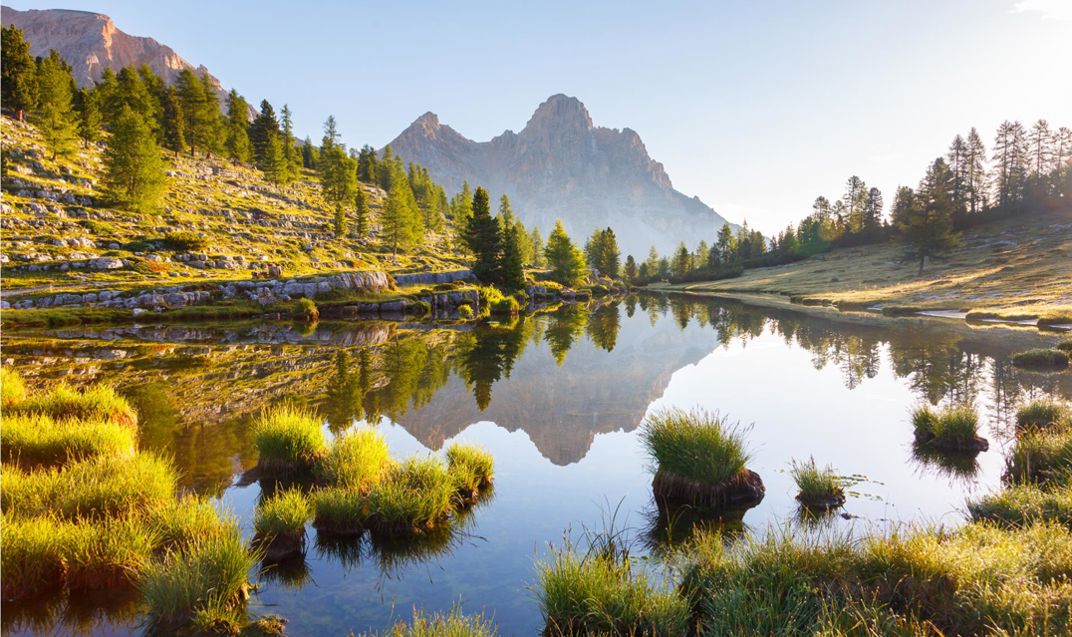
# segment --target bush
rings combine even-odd
[[[128,427],[111,421],[87,421],[65,420],[57,422],[48,416],[37,414],[14,414],[5,418],[0,433],[0,454],[5,462],[25,467],[44,466],[59,466],[70,462],[97,456],[128,457],[134,454],[135,446],[134,432]]]
[[[1021,428],[1045,428],[1056,427],[1061,428],[1072,427],[1072,408],[1062,402],[1050,400],[1035,400],[1018,408],[1016,415],[1017,426]]]
[[[18,372],[7,367],[0,368],[0,403],[4,409],[10,408],[22,402],[26,396],[26,389],[24,381]]]
[[[1015,354],[1012,358],[1013,364],[1020,367],[1047,368],[1052,368],[1059,369],[1067,367],[1069,363],[1069,354],[1058,349],[1051,349],[1037,348]]]
[[[200,236],[191,231],[176,231],[167,234],[163,240],[163,245],[168,249],[182,252],[199,251],[207,249],[209,245],[208,239]]]
[[[319,475],[327,484],[365,492],[380,483],[390,468],[391,461],[387,444],[382,435],[378,432],[369,428],[359,428],[336,438],[326,456],[318,468]]]
[[[294,314],[297,319],[310,323],[318,322],[320,314],[316,304],[312,299],[306,298],[299,298],[295,305]]]
[[[490,305],[491,310],[491,314],[513,316],[518,314],[520,310],[520,305],[516,299],[512,296],[508,296],[496,301]]]
[[[320,422],[311,412],[289,404],[284,404],[263,411],[253,430],[254,441],[259,453],[258,466],[265,470],[274,471],[309,470],[326,455],[327,447]]]
[[[34,395],[9,408],[9,413],[37,413],[48,416],[57,421],[71,419],[103,421],[108,419],[134,428],[137,423],[137,414],[129,403],[109,386],[97,385],[78,392],[66,384],[60,384],[47,393]]]
[[[728,424],[727,419],[702,411],[686,411],[678,409],[669,409],[654,414],[648,417],[641,430],[641,438],[650,456],[656,463],[659,471],[665,471],[687,479],[710,485],[722,484],[734,479],[744,470],[749,454],[745,450],[743,433],[737,426]]]

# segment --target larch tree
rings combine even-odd
[[[976,128],[972,127],[968,135],[965,150],[965,167],[964,171],[967,193],[967,207],[969,213],[975,214],[984,208],[987,200],[986,195],[987,172],[986,167],[986,148]]]
[[[533,267],[540,268],[546,267],[546,259],[544,254],[545,248],[544,242],[541,231],[538,226],[534,226],[529,235],[529,240],[532,247],[532,259],[530,263]]]
[[[53,48],[48,56],[40,60],[37,71],[38,87],[38,105],[35,120],[38,129],[46,144],[52,153],[52,160],[59,156],[68,156],[75,151],[77,135],[74,112],[72,106],[72,90],[73,82],[69,67]]]
[[[551,279],[569,287],[575,287],[583,283],[587,270],[587,265],[583,253],[572,241],[563,226],[561,219],[556,219],[555,225],[547,240],[544,252],[548,267],[551,269]]]
[[[166,167],[151,130],[142,117],[125,105],[117,120],[113,123],[112,134],[108,140],[104,154],[104,188],[111,198],[121,205],[130,209],[149,211],[157,209],[166,188]]]
[[[993,151],[994,171],[994,186],[998,206],[1004,208],[1019,203],[1022,197],[1028,168],[1027,164],[1026,135],[1022,124],[1006,120],[999,127],[996,134]]]
[[[172,151],[177,155],[185,151],[187,138],[185,126],[186,120],[177,89],[173,87],[167,87],[164,92],[163,103],[163,113],[161,139],[163,147]]]
[[[383,241],[391,250],[393,256],[397,256],[398,251],[411,249],[419,243],[423,235],[421,216],[413,196],[412,190],[404,178],[394,180],[394,184],[388,194],[381,216],[381,236]]]
[[[96,93],[87,88],[81,88],[74,95],[74,103],[77,116],[77,128],[78,134],[86,147],[99,141],[101,137],[103,119]]]
[[[502,289],[511,293],[523,290],[525,286],[524,265],[521,244],[523,232],[516,224],[510,224],[502,223],[500,219],[498,224],[501,228],[501,248],[498,266],[498,282]]]
[[[225,121],[224,146],[228,158],[235,164],[244,164],[250,161],[252,150],[252,146],[248,131],[249,125],[248,117],[249,113],[249,103],[233,89],[228,93],[227,108],[227,116]]]
[[[368,196],[363,187],[357,186],[355,190],[355,215],[354,232],[356,238],[363,239],[368,235],[370,223],[370,212],[368,200]]]

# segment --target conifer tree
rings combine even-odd
[[[140,116],[152,132],[157,143],[161,140],[160,136],[161,106],[156,97],[149,90],[138,71],[133,67],[123,67],[115,77],[115,82],[109,89],[103,92],[103,108],[105,124],[109,126],[117,120],[124,106],[128,107]]]
[[[354,201],[357,186],[356,179],[356,168],[354,160],[349,157],[343,147],[337,143],[338,135],[334,117],[330,116],[325,123],[325,134],[323,138],[319,169],[323,196],[327,202],[338,210]]]
[[[204,83],[189,69],[183,69],[179,74],[176,81],[176,85],[185,122],[186,141],[192,157],[199,149],[206,153],[209,152],[209,146],[212,142],[209,127],[206,121],[207,100]]]
[[[373,184],[378,183],[379,175],[378,159],[376,151],[371,146],[367,144],[360,149],[358,156],[358,179],[364,183]]]
[[[637,283],[638,271],[638,267],[634,258],[631,254],[627,256],[624,268],[624,279],[626,283],[631,285]]]
[[[100,140],[103,120],[96,93],[87,88],[81,88],[75,93],[74,98],[75,109],[77,113],[77,126],[78,134],[86,147]]]
[[[499,284],[503,290],[513,293],[525,288],[525,282],[523,260],[521,249],[521,239],[522,231],[514,224],[505,224],[500,221],[498,224],[501,228],[501,254],[498,266]]]
[[[675,252],[672,264],[672,270],[673,276],[679,279],[686,277],[691,270],[691,260],[689,252],[684,242],[680,242],[678,247]]]
[[[974,214],[980,211],[985,207],[986,199],[986,184],[987,180],[986,167],[986,153],[985,146],[976,128],[972,127],[970,131],[966,142],[965,155],[965,171],[967,207],[969,213]]]
[[[300,177],[303,160],[297,145],[293,130],[292,114],[287,104],[285,104],[281,112],[282,138],[283,151],[286,167],[286,182],[288,183],[297,179]]]
[[[497,219],[491,216],[489,194],[483,187],[478,187],[473,195],[472,208],[472,216],[467,224],[465,242],[470,252],[474,255],[473,274],[482,283],[495,283],[501,280],[499,269],[500,255],[502,249],[500,225]]]
[[[956,239],[953,233],[952,173],[942,158],[937,158],[929,168],[917,191],[914,203],[908,213],[908,220],[902,227],[902,231],[911,247],[914,255],[919,259],[919,274],[922,275],[925,260],[956,245]]]
[[[2,29],[2,38],[0,38],[0,100],[4,108],[14,111],[16,120],[24,121],[25,113],[36,105],[38,83],[34,59],[30,54],[30,44],[23,38],[23,32],[12,24]]]
[[[315,170],[318,166],[319,160],[319,149],[313,145],[310,138],[306,137],[302,146],[302,161],[304,168]]]
[[[1006,120],[999,126],[995,139],[993,161],[995,162],[994,171],[995,188],[998,205],[1003,208],[1019,203],[1022,196],[1027,173],[1027,160],[1025,144],[1025,132],[1021,123]]]
[[[273,183],[280,184],[285,183],[287,176],[287,169],[280,137],[277,133],[276,135],[268,135],[266,143],[262,150],[262,155],[258,167],[262,172],[265,179]]]
[[[227,157],[235,164],[244,164],[249,162],[253,150],[248,131],[249,124],[248,120],[249,108],[248,102],[233,89],[228,93],[227,110],[227,116],[225,121],[224,146]]]
[[[206,71],[201,72],[199,79],[203,87],[204,98],[203,109],[199,116],[203,138],[202,144],[207,154],[220,153],[223,144],[224,122],[216,88]]]
[[[456,249],[463,251],[469,250],[466,239],[469,220],[472,216],[472,204],[473,194],[468,182],[464,180],[462,190],[451,199],[450,205],[451,215],[454,227]]]
[[[68,156],[74,152],[76,144],[76,134],[75,118],[72,106],[72,88],[73,82],[69,67],[53,48],[48,57],[40,60],[37,71],[38,89],[38,106],[35,119],[37,127],[46,144],[52,152],[52,160],[59,156]]]
[[[551,278],[563,285],[574,287],[582,283],[586,274],[587,266],[584,256],[580,249],[576,247],[566,232],[560,219],[557,219],[554,227],[548,238],[544,252],[547,263],[551,270]]]
[[[267,100],[262,100],[258,114],[248,126],[248,133],[251,145],[254,163],[263,170],[264,162],[268,153],[269,141],[272,137],[277,137],[279,133],[279,124],[272,106]]]
[[[882,219],[884,204],[882,193],[878,188],[872,187],[867,192],[863,210],[863,230],[868,231],[878,228],[882,225]]]
[[[533,267],[540,268],[546,267],[546,259],[544,254],[545,248],[542,234],[538,226],[534,226],[529,236],[529,238],[532,248],[532,259],[531,264]]]
[[[404,179],[397,179],[388,194],[381,216],[382,237],[385,244],[391,248],[392,254],[396,256],[399,249],[406,250],[417,245],[423,235],[421,216],[414,200],[412,191]]]
[[[162,138],[163,147],[172,151],[177,155],[186,150],[186,143],[185,116],[182,110],[181,100],[175,87],[167,87],[164,92],[163,103]]]
[[[364,238],[369,234],[370,212],[368,202],[368,196],[363,187],[357,186],[355,194],[355,221],[354,230],[357,238]]]
[[[125,105],[118,118],[113,124],[112,133],[107,143],[104,155],[105,172],[104,181],[105,190],[116,202],[130,209],[145,210],[156,210],[166,187],[165,165],[150,129],[143,118]]]

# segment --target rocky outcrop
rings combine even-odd
[[[679,241],[695,242],[704,237],[711,243],[725,220],[696,197],[689,197],[675,190],[662,164],[651,159],[637,132],[627,128],[619,130],[594,126],[586,108],[578,99],[559,94],[542,103],[519,134],[509,130],[487,142],[473,142],[440,121],[434,113],[425,113],[390,143],[394,153],[428,167],[431,177],[453,191],[460,189],[463,181],[487,187],[494,195],[508,193],[519,216],[529,225],[537,225],[546,234],[560,216],[571,233],[582,238],[598,227],[613,226],[623,251],[642,258],[653,243],[663,253],[671,251]]]
[[[25,38],[31,44],[31,56],[47,56],[53,48],[71,65],[74,78],[82,86],[91,85],[99,79],[103,70],[107,67],[118,72],[122,67],[147,65],[168,83],[173,83],[181,70],[188,68],[199,74],[208,72],[204,66],[195,66],[180,56],[171,48],[151,38],[132,36],[118,29],[109,16],[91,12],[57,9],[20,11],[4,6],[2,10],[2,22],[5,27],[13,24],[22,30]],[[210,80],[217,90],[222,103],[227,94],[218,79],[209,74]]]

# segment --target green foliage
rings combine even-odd
[[[522,228],[517,224],[501,224],[501,244],[502,248],[497,266],[498,284],[505,290],[509,292],[516,292],[524,289],[526,284],[524,273],[524,255],[523,244],[527,238]]]
[[[1019,437],[1013,451],[1006,460],[1006,478],[1015,482],[1039,482],[1053,480],[1059,478],[1066,478],[1072,467],[1072,429],[1046,429],[1044,430],[1029,430]]]
[[[0,570],[4,571],[0,583],[4,601],[35,596],[47,590],[58,588],[62,583],[66,573],[66,555],[74,530],[74,524],[53,517],[21,518],[6,516],[0,526],[0,543],[3,547],[0,557]]]
[[[1032,401],[1018,408],[1016,414],[1016,421],[1018,428],[1072,428],[1072,407],[1062,402],[1051,400],[1040,399]]]
[[[309,298],[304,297],[298,299],[295,304],[294,315],[299,319],[308,323],[316,323],[319,319],[319,310],[315,302]]]
[[[459,319],[466,320],[472,319],[475,314],[473,309],[470,304],[462,304],[457,307],[457,310]]]
[[[1069,355],[1061,350],[1053,349],[1036,348],[1015,354],[1012,358],[1013,365],[1024,367],[1051,368],[1059,369],[1067,367],[1069,363]]]
[[[0,369],[0,405],[6,410],[19,404],[25,399],[27,394],[25,382],[17,370],[5,366]]]
[[[340,209],[354,201],[357,185],[355,161],[349,157],[343,147],[335,143],[334,119],[329,117],[328,123],[324,126],[331,131],[325,135],[322,145],[318,167],[320,174],[321,184],[323,195],[328,204]],[[340,232],[336,227],[336,236],[342,236],[345,232],[345,228]]]
[[[55,421],[51,417],[35,413],[31,414],[8,414],[0,431],[0,454],[4,462],[23,467],[56,466],[92,457],[107,456],[131,456],[135,451],[135,437],[132,428],[112,421],[83,421],[69,420]]]
[[[189,68],[181,70],[175,83],[185,121],[186,140],[192,154],[199,149],[207,154],[217,151],[221,145],[223,134],[222,116],[215,90],[207,74],[203,71],[199,78]]]
[[[149,211],[157,209],[166,188],[165,165],[151,131],[139,115],[125,106],[112,127],[112,134],[107,143],[104,155],[105,172],[104,185],[107,192],[116,202],[130,209]]]
[[[183,252],[198,251],[206,249],[209,245],[209,240],[205,237],[201,236],[194,232],[189,230],[182,230],[170,232],[163,238],[163,246],[168,249],[179,252]]]
[[[369,428],[361,428],[349,432],[336,438],[325,458],[318,466],[318,473],[327,484],[363,492],[367,492],[382,481],[390,469],[391,461],[386,441],[379,432]]]
[[[228,93],[227,112],[227,117],[225,122],[224,145],[227,157],[236,163],[248,163],[252,153],[252,148],[248,130],[249,103],[233,89]]]
[[[459,608],[455,607],[448,613],[434,613],[429,615],[414,607],[412,617],[409,622],[399,621],[389,629],[378,634],[382,637],[497,637],[498,631],[494,624],[482,615],[464,615]]]
[[[575,287],[583,283],[587,268],[584,256],[578,248],[572,242],[559,219],[548,239],[544,254],[548,265],[551,269],[551,279],[563,285]]]
[[[498,282],[501,278],[499,267],[502,255],[501,231],[498,220],[491,215],[489,193],[482,187],[478,187],[473,195],[472,206],[472,214],[467,223],[464,238],[467,248],[474,256],[472,272],[479,281],[486,284]]]
[[[429,530],[446,520],[454,506],[455,483],[445,465],[436,459],[414,459],[406,460],[394,467],[383,482],[365,496],[369,513],[368,523],[373,529],[394,533],[417,533]]]
[[[213,536],[225,536],[238,533],[238,521],[231,517],[222,517],[209,499],[188,495],[169,502],[164,506],[157,508],[150,512],[147,523],[156,537],[159,549],[166,551],[179,551],[184,550],[197,540]]]
[[[922,275],[925,258],[943,252],[953,247],[958,243],[953,231],[953,215],[954,207],[952,198],[953,176],[944,160],[939,157],[929,168],[915,195],[914,200],[907,212],[907,219],[900,228],[919,260],[919,271]]]
[[[327,453],[327,447],[319,420],[310,412],[290,404],[283,404],[263,410],[253,430],[254,442],[259,454],[259,466],[266,469],[298,470],[311,468]]]
[[[37,65],[38,103],[35,120],[39,132],[52,152],[52,158],[69,156],[74,152],[76,136],[76,120],[72,105],[72,88],[74,84],[69,65],[62,59],[56,51],[52,50],[47,57],[41,59]]]
[[[598,270],[601,275],[613,278],[618,278],[620,273],[620,252],[615,234],[611,228],[595,230],[585,246],[585,256],[588,264]]]
[[[423,236],[424,230],[422,220],[411,190],[403,174],[400,178],[395,179],[390,189],[381,214],[382,239],[387,247],[396,255],[399,250],[408,250],[416,246]]]
[[[844,497],[844,491],[841,480],[831,466],[819,467],[812,456],[807,462],[800,462],[793,460],[791,464],[790,474],[797,485],[798,491],[797,499],[806,504],[810,503],[823,502]]]
[[[952,445],[969,444],[977,438],[978,418],[975,409],[969,405],[958,405],[937,409],[926,404],[914,410],[912,417],[913,426],[916,433],[917,440],[932,440],[937,444],[947,443]]]
[[[259,536],[268,538],[280,536],[299,534],[303,531],[305,523],[312,517],[312,509],[309,500],[300,490],[291,488],[279,491],[269,497],[263,499],[257,508],[254,523],[254,532]]]
[[[69,419],[104,421],[113,421],[133,428],[137,421],[137,416],[130,404],[111,387],[106,385],[95,385],[80,391],[65,384],[59,384],[46,393],[37,393],[15,405],[10,405],[8,413],[32,413],[46,416],[58,421]]]
[[[0,100],[5,108],[9,108],[16,112],[16,117],[21,120],[24,112],[33,108],[37,101],[37,87],[35,61],[30,54],[30,43],[24,39],[22,31],[13,24],[2,28],[2,43],[0,43]]]
[[[669,409],[651,414],[646,420],[641,431],[641,438],[651,458],[656,462],[658,469],[688,479],[711,485],[718,485],[734,479],[745,467],[750,455],[745,451],[743,431],[737,426],[729,424],[725,418],[699,410],[691,411]]]
[[[161,141],[163,147],[177,154],[185,151],[187,147],[186,117],[182,109],[182,104],[178,91],[173,85],[164,90],[162,102],[162,122]]]
[[[968,510],[972,518],[977,521],[990,521],[1010,526],[1026,526],[1038,521],[1054,521],[1072,528],[1072,485],[1067,484],[1041,487],[1029,484],[1019,484],[968,503]]]
[[[362,187],[355,188],[355,222],[353,228],[354,233],[357,238],[364,238],[369,234],[370,217],[371,213],[369,208],[368,199],[368,195]]]
[[[507,296],[496,301],[490,305],[490,313],[494,315],[507,316],[516,316],[520,310],[520,305],[515,297],[511,296]]]
[[[74,95],[74,102],[77,120],[76,127],[79,136],[87,146],[100,140],[103,122],[103,117],[100,109],[99,98],[97,93],[87,88],[80,88]]]
[[[448,469],[453,478],[455,483],[462,492],[475,493],[485,488],[491,484],[493,477],[493,458],[489,452],[482,448],[474,445],[463,444],[455,442],[448,447],[446,454]]]

